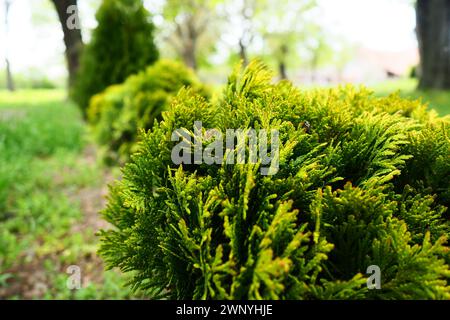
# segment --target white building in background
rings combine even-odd
[[[318,85],[322,86],[333,85],[339,83],[359,83],[372,84],[386,80],[404,77],[408,77],[412,68],[418,65],[419,61],[419,54],[417,48],[412,48],[408,50],[396,51],[381,51],[360,47],[355,50],[352,57],[344,67],[339,70],[333,65],[322,67],[315,71],[300,69],[293,73],[291,79],[296,85]]]
[[[360,48],[355,51],[355,57],[347,65],[343,74],[344,81],[359,83],[369,83],[382,81],[391,78],[405,77],[409,75],[411,68],[418,65],[419,61],[419,55],[417,47],[409,50],[388,52],[386,51],[377,51],[370,49]]]

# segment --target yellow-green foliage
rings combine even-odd
[[[450,125],[448,119],[436,118],[417,102],[404,100],[396,96],[376,98],[367,90],[350,87],[303,92],[286,82],[272,84],[270,72],[254,61],[244,70],[237,69],[230,77],[222,98],[210,103],[191,90],[181,90],[163,120],[145,134],[137,152],[123,170],[123,179],[112,186],[108,205],[102,214],[116,228],[102,232],[101,254],[109,267],[118,267],[125,272],[134,271],[132,286],[146,290],[149,296],[184,299],[450,299],[448,239],[449,232],[448,214],[450,185]],[[271,176],[260,175],[259,164],[212,164],[173,165],[170,152],[177,142],[170,141],[172,132],[181,127],[193,133],[193,121],[202,121],[203,128],[232,129],[278,129],[280,140],[279,172]],[[381,268],[381,290],[367,288],[367,269],[372,264]]]
[[[96,95],[92,98],[88,111],[88,116],[98,142],[106,149],[107,157],[115,159],[126,160],[132,151],[136,141],[139,129],[151,129],[155,120],[161,120],[161,112],[169,107],[171,99],[182,87],[189,86],[198,93],[206,97],[207,93],[205,88],[199,81],[192,71],[179,62],[165,60],[161,60],[145,70],[128,78],[123,84],[111,86],[101,93]]]

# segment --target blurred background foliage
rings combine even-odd
[[[250,59],[259,58],[277,72],[277,78],[285,78],[302,87],[330,86],[339,83],[362,83],[376,89],[387,86],[390,91],[401,89],[404,95],[416,97],[422,93],[415,91],[421,77],[422,70],[445,70],[445,53],[438,55],[440,48],[445,48],[445,43],[432,44],[419,30],[422,11],[434,16],[433,29],[445,25],[445,18],[436,14],[446,8],[439,0],[427,9],[420,1],[401,0],[365,1],[344,0],[338,3],[328,0],[279,1],[271,0],[148,0],[142,1],[60,0],[32,0],[26,8],[24,0],[3,0],[9,4],[9,20],[1,24],[4,41],[0,45],[0,56],[9,61],[9,69],[0,67],[0,88],[8,88],[8,72],[15,88],[66,88],[68,82],[64,80],[69,75],[72,85],[79,65],[83,68],[71,96],[86,109],[90,96],[103,90],[108,85],[124,81],[127,75],[134,73],[155,61],[159,55],[163,58],[180,60],[195,71],[203,82],[217,86],[223,85],[233,65],[242,60],[246,65]],[[68,37],[71,33],[62,29],[57,7],[65,8],[72,4],[78,5],[78,16],[81,29],[76,37]],[[447,95],[424,95],[439,111],[448,112],[442,108],[442,100]],[[420,55],[433,56],[434,51],[440,59],[423,58],[422,62],[435,60],[436,66],[421,68]],[[122,18],[113,18],[110,14],[119,3],[122,8],[140,6],[140,9],[118,10]],[[421,89],[446,89],[429,81]],[[75,58],[72,53],[84,44],[86,53],[83,59],[80,51]],[[36,51],[34,57],[26,57],[27,49]],[[18,45],[18,37],[29,39],[24,44]],[[5,6],[0,6],[0,16],[5,17]],[[383,25],[374,25],[374,20],[383,21]],[[64,66],[64,51],[68,68]],[[55,50],[46,50],[48,46]],[[32,18],[25,22],[27,16]]]

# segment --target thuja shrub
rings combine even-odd
[[[159,55],[154,41],[154,26],[151,21],[149,12],[145,9],[142,0],[103,0],[96,14],[98,25],[93,31],[90,43],[84,48],[80,62],[80,66],[71,96],[77,103],[85,115],[91,97],[95,94],[100,92],[110,85],[121,83],[130,75],[136,73],[157,60]]]
[[[88,118],[93,127],[93,131],[98,143],[103,147],[104,159],[109,160],[115,160],[124,161],[128,159],[136,143],[140,129],[149,130],[153,125],[155,120],[161,120],[161,113],[169,107],[172,99],[182,87],[191,87],[194,92],[207,97],[208,91],[191,70],[179,62],[168,60],[160,60],[153,65],[135,75],[130,76],[123,84],[111,86],[101,93],[96,95],[92,98],[88,111]]]
[[[384,98],[376,98],[367,90],[350,87],[309,91],[300,91],[287,82],[272,83],[270,71],[254,61],[244,70],[238,69],[230,76],[222,98],[210,103],[191,90],[180,90],[169,111],[163,113],[163,120],[144,135],[137,151],[123,169],[123,179],[112,186],[104,216],[115,228],[101,232],[100,253],[108,265],[135,274],[130,286],[144,291],[152,298],[187,299],[450,299],[448,242],[449,226],[447,214],[450,185],[450,158],[449,121],[428,112],[420,102],[404,100],[395,95]],[[178,128],[195,137],[194,121],[202,121],[202,128],[214,128],[222,132],[228,129],[276,130],[279,134],[278,169],[271,175],[261,175],[261,162],[237,164],[174,164],[172,152],[179,142],[172,138]],[[378,287],[368,286],[370,271],[379,267],[381,278]],[[203,129],[202,147],[217,141]],[[238,148],[223,152],[227,158],[236,153]]]

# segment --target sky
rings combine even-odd
[[[317,0],[323,12],[322,22],[334,33],[359,46],[379,51],[402,51],[414,49],[417,45],[414,32],[415,24],[415,12],[410,0]],[[10,24],[7,38],[5,33],[3,0],[0,0],[0,69],[4,69],[4,59],[7,47],[13,72],[24,72],[31,69],[39,70],[51,78],[63,77],[65,73],[63,36],[56,15],[49,0],[12,0],[9,18]],[[81,0],[79,8],[83,26],[89,29],[95,27],[94,9],[99,0]]]
[[[5,63],[4,64],[6,49],[8,47],[8,54],[11,66],[13,72],[24,72],[34,69],[46,74],[49,78],[60,78],[65,76],[66,72],[65,65],[63,35],[56,13],[50,0],[11,0],[12,4],[10,7],[8,36],[6,36],[4,21],[4,9],[3,0],[0,0],[0,69],[4,69]],[[79,5],[80,15],[83,17],[82,22],[85,27],[92,29],[95,25],[94,11],[91,4],[99,1],[98,0],[80,0]]]
[[[345,35],[347,39],[370,49],[382,51],[402,51],[417,47],[417,43],[414,31],[415,27],[415,11],[410,0],[318,0],[320,5],[323,9],[324,15],[322,19],[335,34]]]

